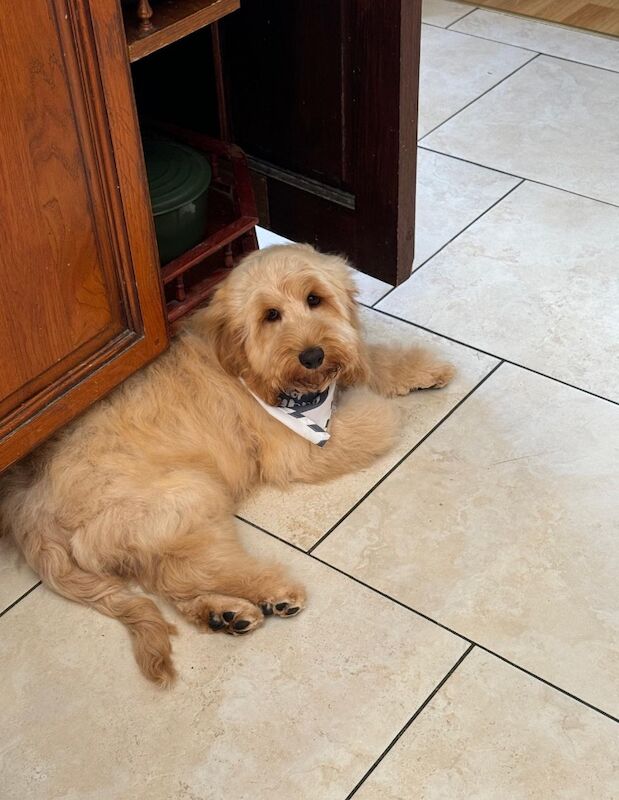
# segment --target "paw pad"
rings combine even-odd
[[[220,630],[224,627],[226,623],[215,613],[211,612],[208,619],[208,626],[214,631]]]
[[[289,617],[298,614],[302,609],[302,605],[299,604],[292,601],[268,602],[264,602],[259,604],[262,611],[265,616],[275,615],[281,617]]]

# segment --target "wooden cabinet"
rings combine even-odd
[[[418,82],[421,0],[344,0],[320,3],[313,0],[252,0],[224,21],[224,54],[233,138],[247,153],[264,190],[262,210],[267,225],[292,240],[311,242],[322,249],[345,252],[362,270],[395,285],[410,275],[413,252]]]
[[[11,13],[0,13],[0,419],[0,470],[18,459],[162,351],[169,342],[160,271],[144,169],[139,118],[155,111],[164,123],[190,125],[199,133],[221,135],[221,114],[227,110],[224,134],[247,150],[266,224],[283,235],[347,253],[367,272],[394,283],[408,276],[412,259],[420,0],[344,0],[334,3],[305,0],[245,0],[238,11],[238,0],[150,0],[154,11],[149,37],[125,21],[119,0],[36,0],[11,5]],[[223,75],[213,72],[210,31],[203,26],[222,17]],[[126,20],[136,6],[125,6]]]
[[[149,206],[122,24],[116,0],[77,3],[66,0],[35,0],[26,4],[13,4],[10,13],[0,13],[0,330],[0,467],[17,459],[165,348],[167,336]]]

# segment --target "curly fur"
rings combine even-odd
[[[206,628],[242,635],[261,624],[265,614],[293,615],[303,608],[306,593],[278,565],[259,562],[242,548],[236,536],[233,514],[238,501],[259,484],[283,486],[292,481],[321,482],[366,466],[391,446],[397,430],[397,415],[384,398],[447,383],[453,370],[418,350],[365,346],[361,336],[351,270],[341,258],[319,254],[309,246],[280,246],[249,255],[218,288],[210,305],[189,318],[168,351],[4,476],[0,500],[0,518],[42,580],[58,593],[122,621],[132,634],[135,657],[145,677],[166,686],[174,679],[170,635],[175,629],[165,621],[155,601],[131,589],[131,581],[171,602],[186,618]],[[239,379],[270,404],[283,389],[321,389],[337,377],[339,387],[366,387],[344,393],[332,422],[331,439],[323,449],[312,445],[264,412]],[[325,352],[324,363],[315,371],[304,368],[297,357],[303,349],[319,345]],[[321,297],[320,305],[311,308],[306,301],[310,293]],[[265,313],[275,307],[281,318],[269,323]]]

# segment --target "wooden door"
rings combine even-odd
[[[284,236],[348,254],[361,270],[394,284],[410,275],[413,251],[417,103],[421,0],[251,0],[224,21],[224,59],[233,138],[249,154],[256,176],[262,217],[267,226]]]
[[[33,0],[27,3],[14,3],[0,18],[0,469],[13,462],[165,348],[167,335],[147,191],[118,0]]]

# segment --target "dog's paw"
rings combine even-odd
[[[261,625],[264,620],[264,615],[258,607],[248,601],[238,599],[231,603],[230,608],[220,613],[213,611],[209,612],[208,625],[211,630],[218,631],[222,630],[229,634],[237,636],[246,634],[250,632]]]
[[[456,368],[451,364],[434,364],[426,369],[415,382],[420,385],[410,387],[409,391],[413,391],[416,389],[441,389],[448,384],[456,373]]]
[[[201,627],[214,632],[222,631],[236,636],[248,633],[260,626],[264,620],[264,614],[259,607],[245,599],[219,595],[205,595],[194,598],[190,601],[178,604],[179,610]]]
[[[258,604],[264,616],[269,616],[273,615],[283,617],[288,617],[295,616],[302,611],[305,606],[306,600],[305,591],[300,586],[284,586],[270,593],[265,597],[260,600]]]
[[[401,369],[391,386],[384,387],[384,393],[388,396],[405,396],[414,391],[426,389],[442,388],[448,384],[455,375],[455,367],[447,363],[428,363],[419,365],[414,364],[405,369]]]
[[[431,368],[430,373],[433,383],[427,387],[419,387],[422,388],[442,388],[448,384],[452,380],[456,373],[456,370],[454,366],[450,364],[445,363],[443,364],[438,364]]]

